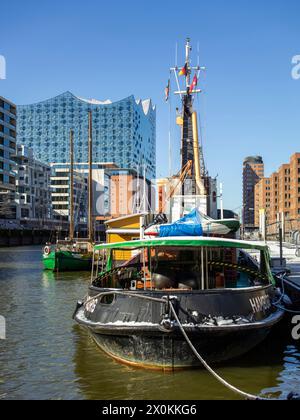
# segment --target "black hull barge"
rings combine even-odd
[[[151,369],[170,370],[198,367],[202,364],[195,355],[179,327],[183,327],[192,343],[200,355],[209,363],[220,363],[240,356],[250,351],[264,340],[270,331],[283,317],[284,311],[274,306],[273,302],[278,299],[270,270],[267,248],[261,245],[239,241],[209,238],[162,238],[96,246],[96,251],[102,252],[105,248],[107,255],[107,265],[94,280],[84,302],[79,302],[73,318],[81,325],[87,328],[99,347],[114,359],[132,366]],[[242,257],[244,250],[259,246],[260,256],[260,268],[255,270],[246,266]],[[124,255],[124,251],[130,251],[132,258],[127,262],[119,264],[118,256]],[[176,321],[172,308],[178,317]]]

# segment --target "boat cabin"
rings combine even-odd
[[[273,278],[270,269],[268,247],[255,243],[217,238],[181,237],[179,238],[161,238],[149,240],[140,240],[120,243],[100,245],[95,246],[95,253],[101,254],[101,258],[93,257],[100,262],[92,272],[93,286],[101,288],[108,288],[130,290],[196,290],[245,288],[272,284]],[[121,262],[118,258],[120,250],[130,252],[130,259]],[[257,259],[250,257],[248,250],[257,251]]]
[[[71,251],[75,253],[87,254],[93,252],[93,246],[91,242],[87,239],[77,238],[79,239],[72,240],[68,239],[64,240],[58,240],[56,244],[55,249],[59,251]]]

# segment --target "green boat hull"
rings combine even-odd
[[[76,253],[69,251],[53,251],[48,254],[43,254],[43,262],[45,270],[60,271],[90,271],[92,266],[92,256],[88,254],[89,255],[84,255]]]

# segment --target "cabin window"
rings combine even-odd
[[[130,257],[126,263],[121,265],[118,259],[118,249],[109,251],[105,272],[97,283],[103,287],[130,289],[145,289],[164,290],[168,289],[193,290],[209,290],[225,288],[245,288],[270,284],[270,272],[267,252],[257,250],[257,255],[251,256],[247,250],[221,247],[156,247],[126,251]]]
[[[163,289],[190,289],[194,290],[205,289],[232,288],[243,288],[257,286],[269,283],[268,270],[268,263],[264,252],[261,252],[260,263],[248,255],[245,251],[234,248],[222,248],[199,247],[195,248],[158,248],[151,253],[151,276],[154,288]]]

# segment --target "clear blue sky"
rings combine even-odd
[[[300,0],[249,1],[245,0],[219,0],[186,2],[175,0],[129,1],[105,1],[94,0],[76,1],[64,0],[24,1],[16,0],[12,2],[4,1],[1,5],[1,21],[0,54],[5,56],[7,61],[7,80],[0,80],[0,94],[19,104],[29,103],[48,98],[68,90],[79,96],[117,100],[131,94],[143,98],[151,97],[157,108],[157,176],[167,175],[167,154],[169,109],[164,100],[164,90],[168,77],[168,68],[174,64],[176,41],[183,50],[185,38],[190,36],[194,45],[195,60],[198,41],[200,46],[201,64],[207,67],[206,79],[200,81],[200,86],[206,90],[200,101],[201,119],[205,134],[204,138],[205,158],[211,175],[217,175],[224,184],[225,206],[235,208],[241,205],[241,172],[243,157],[252,154],[261,154],[265,159],[267,176],[292,154],[300,149],[300,80],[296,81],[291,78],[292,57],[300,53]],[[174,169],[179,169],[179,132],[173,128]]]

